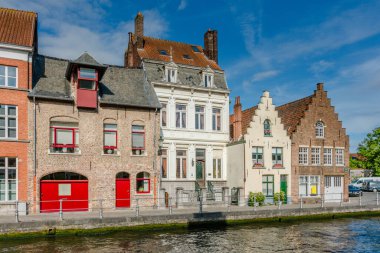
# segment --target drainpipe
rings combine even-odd
[[[156,144],[156,137],[157,133],[156,128],[157,112],[158,110],[156,107],[155,111],[154,120],[154,141],[153,139],[154,145],[154,153],[153,168],[155,176],[154,185],[154,192],[155,190],[154,197],[154,205],[158,206],[157,199],[157,177],[158,179],[157,175],[156,166],[157,152],[158,152]],[[158,175],[160,175],[159,173]]]
[[[33,141],[34,149],[33,153],[34,157],[33,162],[34,176],[36,176],[37,165],[36,158],[37,158],[36,151],[36,119],[36,105],[35,96],[33,96],[33,128],[34,128],[33,131],[34,132],[33,137]]]

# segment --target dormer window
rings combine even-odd
[[[191,46],[193,51],[196,52],[200,52],[199,48],[198,47],[193,45],[194,46]]]
[[[165,81],[172,83],[177,83],[177,65],[172,62],[171,62],[166,65],[165,66]]]
[[[96,90],[97,87],[98,77],[97,71],[94,69],[85,68],[81,67],[78,71],[78,87],[79,89]]]
[[[168,52],[165,50],[159,50],[160,55],[168,56]]]
[[[207,88],[210,88],[214,86],[214,73],[212,69],[211,69],[208,65],[206,69],[202,71],[202,85]]]

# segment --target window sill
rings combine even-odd
[[[0,142],[13,142],[26,143],[30,143],[30,141],[28,140],[20,140],[16,138],[0,138]]]
[[[76,156],[80,156],[81,154],[81,152],[77,153],[56,153],[48,151],[48,155],[65,155]]]
[[[316,196],[302,196],[302,199],[307,198],[319,198],[322,196],[318,195],[314,195]],[[301,196],[298,197],[301,198]]]
[[[115,154],[106,154],[102,153],[101,155],[107,157],[120,157],[120,154],[119,153]]]
[[[153,196],[153,194],[151,192],[147,193],[140,193],[136,192],[135,195],[138,196]]]
[[[266,167],[258,167],[252,166],[252,169],[258,169],[258,170],[262,169],[266,169]]]
[[[16,87],[2,86],[0,86],[0,89],[13,90],[20,91],[24,91],[28,92],[30,90]]]
[[[283,170],[287,168],[283,167],[272,167],[272,169],[278,169]]]
[[[146,153],[142,155],[136,155],[131,153],[130,156],[133,157],[147,157],[148,155]]]

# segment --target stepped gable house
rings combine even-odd
[[[102,65],[87,53],[83,53],[78,59],[72,61],[40,55],[34,61],[33,89],[30,94],[29,121],[30,130],[34,128],[36,132],[30,131],[29,139],[36,140],[30,144],[31,160],[36,163],[36,168],[30,167],[30,175],[35,170],[37,181],[36,188],[29,186],[29,198],[33,199],[34,194],[37,202],[33,201],[35,211],[46,212],[59,211],[59,200],[64,198],[63,209],[67,211],[75,211],[93,209],[101,205],[105,208],[127,208],[135,204],[135,199],[140,198],[139,205],[157,205],[159,177],[158,163],[159,115],[160,104],[152,87],[147,81],[142,69],[127,69],[123,67]],[[102,204],[97,200],[103,199]]]
[[[33,12],[14,10],[12,9],[0,8],[0,119],[0,213],[14,210],[14,202],[19,201],[19,212],[25,214],[26,210],[28,179],[27,180],[28,157],[28,131],[32,131],[28,127],[28,100],[27,95],[32,86],[32,62],[34,54],[37,52],[37,14]]]
[[[349,138],[334,108],[331,104],[331,99],[327,97],[327,91],[323,90],[323,83],[318,83],[317,88],[312,95],[277,107],[281,120],[291,138],[292,144],[292,185],[293,201],[298,201],[302,195],[303,201],[314,202],[319,202],[323,197],[326,202],[338,202],[342,200],[348,201],[349,165]]]
[[[256,193],[261,191],[265,196],[266,202],[273,203],[274,199],[274,194],[282,191],[285,195],[284,202],[291,203],[291,141],[281,121],[268,91],[264,91],[257,106],[242,111],[242,106],[240,102],[240,97],[235,98],[234,113],[230,116],[231,142],[228,147],[228,184],[230,188],[239,188],[244,191],[240,194],[247,198],[250,192]]]
[[[161,196],[168,198],[179,196],[178,201],[189,201],[195,190],[203,189],[203,193],[207,193],[208,200],[215,200],[225,185],[227,177],[226,148],[229,138],[228,118],[229,114],[229,90],[225,78],[224,72],[218,64],[218,45],[217,30],[208,30],[204,35],[204,48],[197,45],[178,42],[149,37],[144,35],[144,16],[139,12],[135,19],[135,32],[130,34],[128,48],[125,53],[125,68],[143,68],[149,82],[154,88],[162,106],[160,122],[164,148],[162,153],[161,184]]]

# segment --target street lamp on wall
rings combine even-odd
[[[162,155],[163,141],[164,141],[161,135],[158,141],[158,155],[161,156]]]
[[[193,168],[194,166],[194,159],[193,158],[191,163]]]

